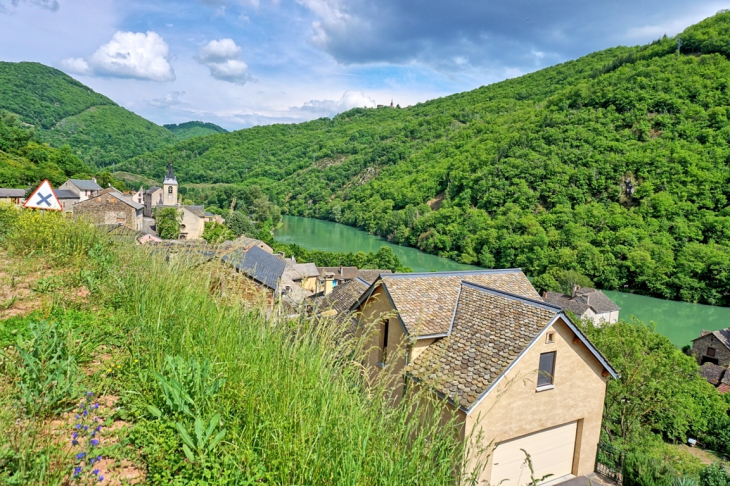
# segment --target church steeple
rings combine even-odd
[[[163,183],[163,191],[164,205],[177,205],[178,183],[173,171],[172,160],[169,161],[167,173],[164,178]]]

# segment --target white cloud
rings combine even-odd
[[[233,40],[229,38],[218,40],[214,40],[199,49],[196,59],[199,63],[208,67],[212,76],[217,79],[233,83],[242,85],[253,79],[249,73],[247,64],[240,59],[241,47],[235,44]]]
[[[183,91],[175,91],[162,96],[164,97],[149,100],[148,103],[150,105],[157,108],[168,108],[182,103],[180,98],[186,93]]]
[[[61,61],[61,66],[68,71],[81,74],[150,80],[161,82],[175,80],[175,73],[168,60],[169,48],[161,36],[149,30],[147,33],[117,32],[110,41],[97,49],[92,55],[85,59],[77,58],[71,58]]]
[[[304,103],[302,107],[293,109],[331,116],[357,107],[365,107],[372,108],[376,107],[376,102],[361,91],[346,91],[339,100],[311,100]]]

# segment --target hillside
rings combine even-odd
[[[73,151],[89,166],[98,168],[107,167],[148,151],[152,151],[171,144],[177,140],[169,131],[119,106],[108,98],[94,91],[60,71],[37,63],[24,62],[18,63],[0,62],[0,108],[16,114],[23,122],[34,126],[38,138],[56,147],[68,144],[73,147]]]
[[[663,38],[647,46],[614,48],[517,78],[404,109],[355,109],[335,117],[302,124],[260,127],[188,141],[124,163],[125,170],[159,178],[172,154],[179,179],[186,182],[258,184],[289,214],[329,219],[352,225],[401,243],[467,263],[493,267],[522,267],[545,288],[556,287],[558,271],[575,270],[607,290],[627,287],[641,293],[696,302],[730,305],[730,166],[730,124],[728,120],[730,65],[730,13],[720,13],[682,32],[682,52],[678,56],[676,39]],[[222,204],[220,193],[210,197]]]
[[[192,121],[179,124],[167,124],[162,126],[170,131],[175,135],[177,139],[183,141],[196,137],[209,135],[219,133],[227,133],[228,131],[212,123],[208,123],[199,121]]]

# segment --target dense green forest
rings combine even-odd
[[[0,108],[17,115],[22,122],[33,126],[39,139],[56,147],[61,147],[67,144],[73,147],[73,152],[89,166],[97,168],[108,167],[137,155],[169,145],[179,140],[169,131],[119,106],[107,97],[97,93],[59,70],[38,63],[24,62],[18,63],[0,62]]]
[[[34,188],[45,179],[49,180],[54,187],[58,187],[70,178],[89,179],[95,174],[99,183],[105,188],[108,183],[121,190],[128,189],[125,184],[115,178],[107,171],[96,172],[88,166],[66,145],[58,149],[41,142],[36,135],[35,129],[27,127],[15,114],[0,110],[0,187],[9,188]]]
[[[715,304],[730,305],[730,166],[730,124],[728,120],[730,65],[730,13],[723,12],[683,31],[681,52],[677,54],[677,39],[664,37],[646,46],[613,48],[517,78],[403,109],[354,109],[335,117],[296,125],[273,125],[195,139],[129,160],[123,170],[159,178],[172,155],[180,180],[192,183],[234,183],[260,186],[285,213],[333,220],[357,227],[419,249],[463,262],[491,267],[521,267],[535,277],[560,269],[581,272],[605,289],[628,287],[655,296]]]
[[[196,137],[209,135],[219,133],[227,133],[227,130],[212,123],[208,123],[199,121],[192,121],[179,124],[167,124],[162,126],[172,132],[178,140],[187,140]]]

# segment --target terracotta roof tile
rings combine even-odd
[[[426,349],[408,368],[410,375],[417,379],[428,381],[441,393],[468,411],[489,387],[552,320],[560,310],[556,307],[494,290],[478,287],[465,282],[461,287],[452,329],[450,335],[437,341]]]
[[[491,270],[456,272],[441,272],[414,274],[395,274],[381,275],[383,284],[393,301],[401,319],[410,335],[426,336],[436,334],[444,334],[448,331],[454,311],[461,282],[466,281],[540,301],[542,300],[525,275],[518,269]]]

